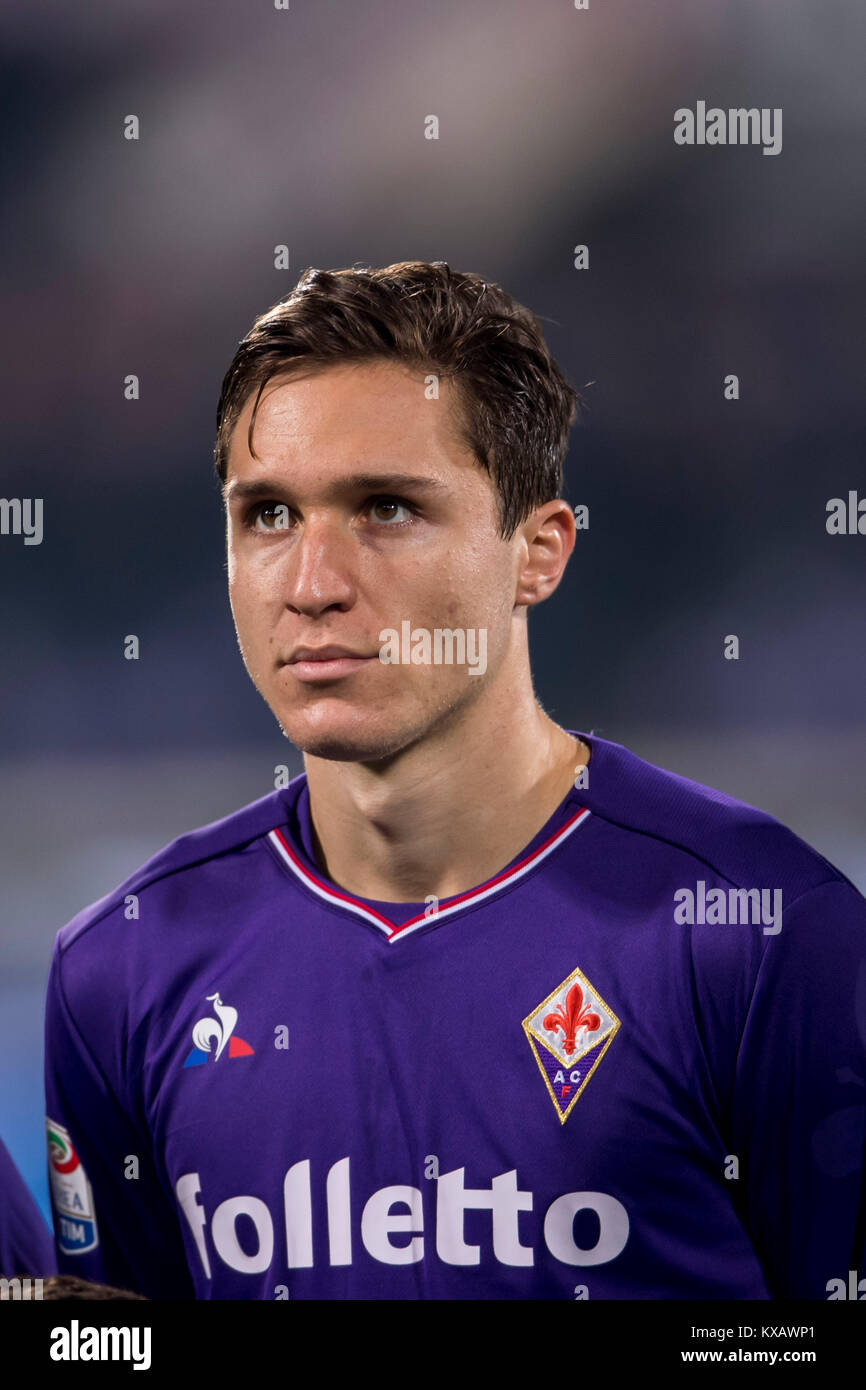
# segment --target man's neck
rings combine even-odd
[[[386,772],[364,763],[344,763],[309,757],[305,758],[315,845],[321,867],[336,884],[356,896],[380,901],[421,902],[433,895],[442,900],[470,889],[496,875],[536,836],[572,788],[577,767],[588,762],[591,750],[553,723],[530,694],[522,710],[514,706],[503,719],[491,720],[491,711],[472,706],[458,726],[434,733],[389,762]]]

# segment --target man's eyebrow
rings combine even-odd
[[[430,494],[448,492],[447,484],[434,477],[400,472],[381,473],[357,473],[334,480],[325,490],[325,495],[336,497],[347,493],[359,491],[411,491]],[[223,487],[223,496],[226,501],[271,499],[291,490],[284,479],[261,478],[254,481],[230,481]]]

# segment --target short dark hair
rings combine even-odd
[[[560,496],[568,435],[581,400],[549,353],[538,318],[499,287],[475,274],[457,272],[444,262],[406,261],[379,268],[357,267],[332,270],[306,269],[291,293],[257,318],[238,348],[223,380],[217,411],[217,434],[214,454],[217,476],[225,483],[230,436],[248,396],[258,389],[247,437],[251,454],[255,416],[265,383],[276,375],[376,359],[394,360],[454,382],[457,392],[459,433],[498,487],[500,534],[507,539],[535,507]]]

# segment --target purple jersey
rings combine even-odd
[[[56,1257],[51,1235],[29,1190],[22,1179],[5,1145],[0,1140],[0,1277],[10,1278],[20,1276],[40,1278],[56,1273]]]
[[[579,733],[592,752],[588,770],[533,841],[495,878],[452,899],[402,905],[358,899],[330,882],[314,860],[306,777],[172,844],[59,932],[49,982],[46,1049],[49,1122],[63,1174],[52,1173],[60,1268],[158,1297],[547,1299],[824,1298],[864,1265],[864,1081],[866,1077],[866,901],[836,868],[768,814],[650,764],[616,743]]]

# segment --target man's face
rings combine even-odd
[[[503,664],[510,640],[521,535],[505,543],[497,533],[497,493],[491,478],[457,436],[452,383],[441,381],[439,399],[426,399],[424,376],[385,361],[326,368],[304,378],[276,377],[265,386],[256,415],[252,458],[246,444],[255,393],[251,393],[231,436],[226,481],[229,594],[239,642],[248,673],[287,737],[306,754],[345,761],[383,759],[420,740],[482,694]],[[469,664],[385,664],[378,658],[386,628],[402,634],[405,620],[412,630],[474,630],[477,667],[479,629],[486,629],[486,671],[471,676]],[[357,657],[333,662],[296,660],[298,648],[318,649],[342,646]]]

